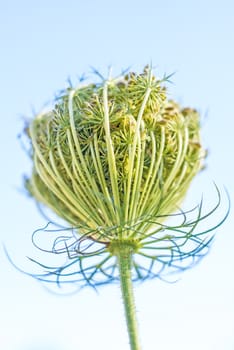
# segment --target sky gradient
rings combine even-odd
[[[45,219],[41,216],[32,200],[25,196],[23,188],[23,174],[30,173],[31,165],[20,144],[18,136],[24,126],[24,117],[29,118],[42,109],[66,84],[68,77],[75,83],[83,73],[90,73],[92,65],[104,73],[111,64],[116,75],[126,67],[139,71],[151,61],[158,77],[175,72],[172,83],[168,87],[171,96],[183,105],[198,109],[202,117],[202,132],[203,144],[208,150],[207,168],[194,180],[185,202],[185,207],[193,207],[204,194],[205,208],[209,209],[217,200],[213,182],[220,187],[223,200],[212,225],[220,219],[227,209],[226,187],[232,199],[234,192],[233,180],[234,118],[233,106],[234,56],[234,6],[232,1],[175,1],[98,1],[53,1],[10,1],[0,4],[1,127],[1,182],[1,242],[5,245],[16,264],[29,272],[32,267],[25,256],[40,257],[31,244],[31,235],[34,230],[45,225]],[[136,287],[137,312],[143,349],[179,350],[234,350],[234,344],[234,259],[233,250],[234,240],[232,210],[228,219],[219,229],[212,249],[199,265],[179,276],[181,280],[174,284],[168,284],[158,280],[150,281]],[[2,247],[0,249],[0,347],[5,350],[84,350],[88,349],[117,350],[129,350],[119,286],[115,285],[101,288],[98,294],[88,289],[70,297],[58,297],[48,292],[38,282],[20,273],[10,265]],[[53,255],[50,260],[53,265]]]

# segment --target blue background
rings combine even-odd
[[[197,108],[201,112],[203,123],[203,144],[209,149],[208,166],[194,181],[188,194],[185,205],[190,207],[198,202],[202,193],[208,210],[216,200],[213,180],[221,187],[223,200],[220,210],[210,223],[215,224],[227,209],[227,200],[222,186],[226,186],[233,198],[234,100],[233,82],[234,78],[234,6],[232,0],[214,1],[168,1],[125,1],[60,1],[15,1],[8,0],[0,3],[0,78],[1,100],[0,104],[1,200],[1,238],[17,265],[29,271],[31,267],[25,256],[36,256],[31,244],[31,234],[35,229],[44,225],[45,221],[38,212],[33,201],[25,196],[22,189],[22,173],[30,173],[31,164],[22,149],[17,137],[24,125],[22,116],[32,116],[33,111],[39,112],[58,90],[65,87],[69,75],[74,82],[78,76],[90,71],[90,66],[94,66],[105,73],[109,65],[113,65],[113,74],[130,65],[134,70],[141,70],[144,65],[152,61],[157,75],[176,72],[169,90],[171,96],[183,104]],[[138,314],[143,349],[218,350],[234,350],[234,253],[233,213],[218,231],[215,242],[210,253],[198,266],[182,275],[178,283],[170,285],[157,280],[148,282],[135,288]],[[0,348],[6,350],[70,350],[77,349],[128,350],[128,342],[119,287],[115,285],[101,288],[98,295],[91,290],[85,290],[71,297],[58,297],[47,292],[39,283],[15,270],[9,263],[4,252],[0,246]]]

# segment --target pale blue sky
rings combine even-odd
[[[37,228],[43,226],[45,222],[38,212],[33,202],[22,194],[22,174],[30,171],[30,163],[21,148],[17,137],[23,126],[21,115],[32,116],[32,109],[39,111],[48,100],[52,99],[56,91],[64,87],[69,75],[75,83],[77,76],[90,71],[90,65],[104,71],[108,65],[113,65],[113,73],[118,74],[121,69],[130,66],[137,71],[152,60],[156,74],[176,72],[173,78],[174,84],[169,86],[170,94],[183,104],[197,108],[203,117],[203,138],[205,146],[209,149],[208,167],[193,183],[186,202],[188,206],[195,204],[202,192],[209,208],[215,199],[212,181],[216,182],[221,189],[226,185],[232,198],[234,191],[233,181],[234,117],[233,101],[234,61],[234,6],[232,0],[214,1],[156,0],[111,2],[103,0],[97,1],[85,0],[49,1],[9,0],[0,4],[0,37],[1,53],[0,57],[1,97],[1,173],[1,239],[18,265],[30,270],[30,266],[25,257],[36,254],[31,245],[31,234]],[[211,252],[197,267],[185,273],[177,284],[169,285],[157,280],[148,282],[136,288],[137,312],[139,320],[143,350],[178,350],[234,350],[234,261],[233,248],[234,244],[233,217],[232,211],[229,218],[219,230]],[[91,349],[114,350],[129,350],[119,287],[115,285],[101,288],[98,295],[89,289],[70,297],[57,297],[47,292],[39,283],[15,270],[9,263],[0,246],[0,348],[6,350],[87,350]],[[220,215],[226,210],[226,200],[223,192],[224,201]]]

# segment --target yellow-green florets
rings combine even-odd
[[[72,226],[79,227],[80,234],[86,235],[95,240],[107,243],[120,239],[134,239],[138,241],[155,227],[155,221],[150,218],[158,218],[158,222],[162,222],[162,216],[171,214],[180,204],[191,181],[201,168],[204,152],[200,144],[199,115],[196,110],[182,107],[167,98],[166,90],[163,84],[164,80],[157,79],[147,67],[142,74],[131,73],[114,79],[110,79],[98,84],[83,85],[75,89],[69,88],[57,102],[51,111],[37,116],[31,123],[29,130],[33,153],[33,171],[31,177],[27,182],[27,187],[36,200],[49,207]]]

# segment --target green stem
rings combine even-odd
[[[140,346],[138,332],[138,328],[136,316],[135,302],[134,298],[131,272],[132,266],[132,254],[134,250],[133,247],[125,243],[121,243],[123,244],[118,244],[118,249],[116,246],[115,253],[116,257],[117,255],[119,270],[121,287],[122,295],[124,306],[128,332],[130,342],[131,350],[140,350]]]

